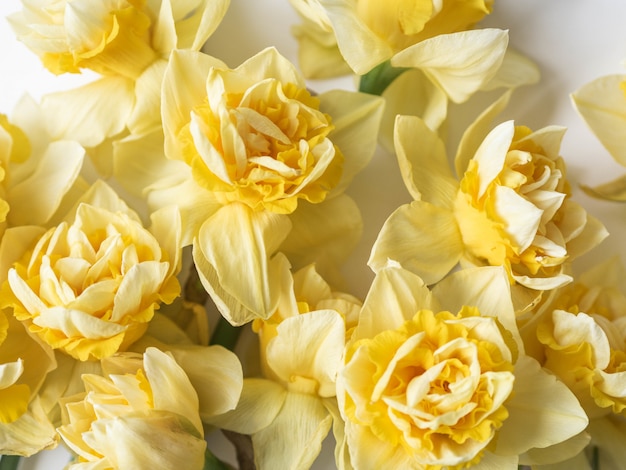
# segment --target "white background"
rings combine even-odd
[[[599,76],[624,72],[623,62],[626,58],[626,1],[619,0],[495,0],[494,13],[483,22],[484,26],[509,29],[511,45],[534,60],[541,67],[542,77],[540,83],[518,91],[503,117],[535,129],[552,124],[562,125],[568,128],[562,147],[562,154],[567,163],[575,199],[606,225],[611,235],[601,246],[577,261],[576,266],[581,269],[616,253],[626,260],[626,205],[593,200],[577,189],[579,184],[594,185],[608,181],[626,172],[625,168],[616,164],[587,128],[572,106],[568,95],[584,84]],[[232,0],[231,7],[223,23],[208,44],[208,51],[235,66],[264,47],[273,45],[289,58],[296,62],[296,44],[290,33],[290,25],[298,20],[286,0]],[[398,176],[394,157],[379,150],[369,167],[357,177],[349,191],[360,205],[365,219],[365,233],[362,241],[346,268],[354,295],[364,296],[372,276],[365,263],[372,243],[385,218],[400,204],[410,200]],[[43,68],[36,57],[15,40],[5,21],[0,21],[0,113],[10,114],[13,105],[22,93],[27,92],[38,99],[45,92],[74,86],[83,79],[79,76],[54,77]],[[22,469],[61,469],[67,458],[61,451],[44,453],[26,462]],[[1,0],[0,17],[21,8],[18,0]],[[311,83],[318,92],[334,86],[351,87],[350,79],[327,83]],[[332,468],[332,447],[327,447],[316,468]]]

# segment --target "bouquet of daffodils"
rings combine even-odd
[[[229,0],[21,0],[21,8],[7,18],[15,34],[53,74],[90,73],[90,82],[34,100],[26,95],[0,119],[0,469],[16,468],[17,460],[63,444],[73,456],[67,469],[225,469],[234,464],[220,461],[206,444],[212,434],[222,432],[233,443],[240,469],[306,469],[315,464],[327,435],[332,435],[337,469],[510,470],[621,469],[626,435],[626,273],[616,256],[579,275],[571,263],[608,236],[603,224],[573,200],[560,145],[566,129],[554,125],[535,130],[500,117],[515,90],[540,79],[535,63],[509,47],[507,30],[482,27],[480,21],[498,5],[492,0],[284,0],[297,14],[298,63],[292,63],[274,47],[261,49],[238,65],[226,65],[218,43],[205,46],[231,7]],[[347,190],[379,149],[399,171],[409,197],[387,216],[362,268],[373,275],[363,298],[352,292],[344,262],[362,237],[362,211]],[[578,111],[616,160],[625,165],[626,77],[613,75],[588,84],[572,95]],[[486,102],[454,145],[448,139],[451,115],[475,95]],[[626,178],[585,190],[598,197],[626,201]],[[310,84],[345,75],[357,86],[320,92]]]

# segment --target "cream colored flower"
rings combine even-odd
[[[67,220],[43,233],[37,227],[32,230],[39,235],[30,246],[26,245],[23,252],[14,254],[16,261],[3,288],[4,296],[3,305],[11,307],[16,318],[25,323],[29,329],[52,347],[63,351],[82,361],[106,357],[126,348],[143,334],[155,311],[161,303],[171,303],[179,294],[180,288],[176,275],[179,270],[180,224],[176,210],[164,210],[152,215],[152,224],[149,230],[143,227],[139,217],[124,204],[113,191],[103,184],[96,184]]]
[[[360,218],[352,201],[342,193],[354,175],[366,165],[373,154],[382,106],[381,99],[370,95],[336,90],[313,97],[306,89],[305,82],[293,65],[272,47],[260,52],[235,69],[230,69],[218,60],[204,54],[185,51],[173,52],[165,75],[162,108],[168,175],[143,189],[152,208],[175,203],[181,208],[184,244],[193,243],[194,260],[205,286],[223,314],[231,323],[239,325],[258,317],[267,319],[276,309],[281,285],[288,276],[289,262],[279,249],[294,227],[298,233],[307,232],[307,238],[289,242],[291,251],[322,253],[330,260],[328,244],[318,244],[319,239],[335,241],[338,236],[346,236],[349,245],[359,236]],[[138,181],[145,182],[147,174],[162,174],[152,168],[161,164],[145,158],[123,168],[135,171],[141,167],[145,173]],[[346,252],[332,248],[342,257]]]
[[[346,438],[352,464],[355,468],[478,469],[514,469],[525,462],[525,453],[532,449],[547,449],[581,432],[587,426],[587,418],[571,392],[524,353],[517,329],[506,276],[501,268],[474,268],[453,274],[442,281],[430,293],[419,277],[409,272],[392,266],[379,271],[366,300],[355,333],[346,347],[345,365],[338,375],[338,399],[342,415],[346,422]],[[573,454],[562,453],[558,458],[565,459]]]
[[[110,358],[104,362],[105,376],[85,374],[83,378],[85,393],[66,399],[62,424],[58,430],[65,443],[78,457],[78,462],[70,465],[69,469],[98,468],[127,469],[175,468],[181,464],[190,469],[203,469],[206,444],[199,412],[198,396],[185,372],[172,356],[155,348],[149,348],[143,355],[128,353]]]
[[[626,148],[623,137],[624,127],[624,119],[626,119],[626,76],[622,74],[616,74],[597,78],[582,86],[571,95],[574,106],[584,121],[615,161],[621,165],[626,167]],[[582,187],[591,195],[609,200],[626,201],[626,176],[622,175],[614,180],[594,187]]]
[[[322,0],[309,1],[297,0],[289,0],[304,20],[307,28],[299,28],[297,34],[301,48],[300,55],[304,70],[320,70],[324,76],[332,73],[328,67],[312,64],[314,59],[329,63],[337,52],[333,51],[333,43],[350,67],[358,74],[366,73],[375,66],[389,59],[395,54],[420,42],[440,35],[464,31],[472,28],[475,23],[491,12],[492,0],[474,0],[470,1],[446,0],[438,2],[427,0],[412,2],[397,0],[382,3],[375,0],[348,0],[337,2]]]
[[[103,77],[75,90],[53,94],[44,98],[43,105],[59,113],[50,124],[53,135],[76,139],[85,146],[98,145],[100,139],[118,134],[127,125],[135,132],[145,131],[158,124],[160,87],[168,55],[174,49],[199,49],[218,26],[229,5],[229,0],[193,0],[188,2],[131,0],[104,0],[95,4],[87,0],[22,0],[23,9],[8,18],[18,38],[40,57],[45,67],[57,74],[68,72],[75,73],[87,68]]]
[[[564,161],[559,154],[560,142],[565,129],[552,126],[533,132],[510,121],[498,125],[483,138],[481,132],[484,123],[478,122],[470,128],[459,148],[455,165],[461,181],[454,178],[447,162],[443,143],[419,118],[402,116],[396,120],[396,150],[405,183],[415,201],[396,210],[385,223],[373,248],[369,263],[377,271],[391,258],[420,275],[429,284],[437,282],[460,261],[462,265],[483,266],[504,266],[509,276],[517,310],[524,310],[535,301],[540,292],[564,285],[572,279],[563,271],[575,257],[597,245],[608,234],[601,224],[570,199]]]
[[[349,295],[332,291],[330,287],[316,271],[312,264],[295,273],[291,287],[284,291],[277,311],[267,320],[255,320],[253,328],[259,335],[259,356],[263,378],[245,378],[242,396],[237,408],[225,415],[215,417],[211,422],[221,427],[252,436],[257,468],[309,468],[320,452],[322,442],[332,425],[336,440],[341,443],[343,439],[343,424],[337,410],[335,381],[343,353],[347,325],[354,326],[360,305],[360,301]]]

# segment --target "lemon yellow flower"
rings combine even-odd
[[[8,280],[3,287],[4,294],[3,305],[11,307],[16,318],[25,323],[29,329],[52,347],[63,351],[82,361],[106,357],[126,348],[143,334],[155,311],[161,303],[170,303],[179,295],[180,288],[176,275],[179,270],[180,224],[176,210],[164,210],[153,214],[150,230],[144,228],[138,216],[125,205],[110,188],[103,184],[96,184],[67,220],[43,233],[37,227],[32,230],[39,234],[30,246],[26,246],[23,253],[15,254],[16,262],[8,274]]]
[[[133,174],[143,171],[135,181],[149,185],[135,190],[143,193],[152,208],[162,207],[175,202],[181,210],[184,245],[193,243],[194,260],[204,285],[225,317],[233,324],[240,325],[258,317],[267,319],[276,309],[281,285],[289,275],[289,260],[279,251],[293,229],[299,240],[289,240],[289,254],[324,255],[324,264],[335,264],[359,235],[361,226],[360,215],[353,201],[343,192],[355,174],[367,164],[373,154],[382,107],[382,99],[370,95],[338,90],[312,97],[296,68],[273,48],[267,48],[233,70],[211,56],[190,51],[173,51],[164,80],[162,111],[167,176],[160,170],[161,162],[140,155],[122,168]],[[318,244],[319,239],[333,241],[341,237],[348,242],[338,244]],[[162,175],[159,180],[149,183],[149,175]],[[303,255],[299,261],[304,264],[312,261]]]
[[[345,363],[337,379],[338,402],[346,424],[346,438],[353,468],[485,469],[490,468],[513,469],[524,463],[527,451],[548,448],[580,433],[587,426],[587,418],[573,395],[563,384],[541,369],[537,361],[525,355],[516,325],[506,275],[502,268],[473,268],[455,273],[444,279],[430,292],[420,278],[391,264],[378,273],[365,301],[357,327],[346,347]],[[564,452],[558,458],[571,457]]]
[[[278,309],[268,320],[254,320],[253,329],[258,333],[260,346],[258,356],[261,362],[262,378],[245,378],[241,400],[235,410],[209,421],[224,428],[251,435],[255,454],[255,462],[258,468],[308,468],[319,454],[322,442],[332,425],[336,440],[341,443],[343,439],[343,423],[337,410],[335,381],[343,353],[347,328],[354,327],[361,302],[350,295],[334,291],[316,271],[313,264],[297,271],[293,276],[293,281],[283,293]]]
[[[436,282],[460,262],[462,266],[504,266],[512,285],[516,308],[521,312],[536,301],[541,291],[549,290],[570,282],[572,278],[563,271],[575,257],[597,245],[607,234],[602,224],[571,199],[565,173],[565,164],[559,153],[560,142],[565,129],[553,126],[533,132],[510,121],[498,125],[482,137],[480,121],[470,128],[459,148],[456,161],[458,181],[453,175],[446,158],[445,149],[440,139],[418,117],[400,116],[396,122],[396,149],[405,184],[415,201],[396,210],[385,223],[373,248],[369,263],[377,271],[391,258],[417,273],[429,284]]]
[[[22,0],[22,11],[9,15],[8,19],[18,38],[40,57],[45,67],[55,74],[80,72],[89,69],[102,77],[82,87],[66,92],[55,93],[44,98],[44,106],[58,112],[54,122],[50,123],[53,135],[74,138],[87,147],[98,143],[93,141],[119,134],[127,124],[134,132],[142,132],[158,124],[160,87],[168,55],[174,48],[199,50],[218,26],[229,5],[229,0],[195,0],[188,2],[129,0],[106,0],[96,3],[83,0]]]
[[[204,453],[206,446],[203,429],[199,414],[198,396],[185,372],[172,356],[155,348],[148,348],[144,354],[128,353],[110,358],[103,363],[105,376],[89,374],[82,375],[86,392],[64,400],[63,424],[58,430],[65,443],[78,457],[78,462],[70,465],[70,469],[92,468],[96,465],[100,468],[125,469],[174,468],[184,462],[185,468],[202,469],[204,465]]]
[[[573,93],[571,97],[575,108],[586,124],[617,163],[626,167],[626,147],[622,138],[626,113],[626,76],[622,74],[615,74],[597,78],[585,84]],[[582,187],[591,195],[609,200],[626,201],[626,176],[622,175],[614,180],[592,188]]]
[[[362,74],[388,59],[398,52],[418,43],[436,36],[468,30],[486,15],[491,12],[493,0],[474,0],[470,1],[446,0],[439,2],[428,0],[412,1],[396,0],[382,3],[375,0],[349,0],[338,2],[319,0],[314,1],[290,0],[290,2],[305,21],[306,28],[298,28],[297,33],[301,48],[300,55],[304,71],[317,69],[326,74],[332,73],[330,69],[313,63],[315,59],[331,63],[333,58],[337,54],[330,45],[335,46],[352,69],[358,74]]]

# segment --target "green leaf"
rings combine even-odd
[[[207,448],[205,452],[205,462],[203,470],[232,470],[232,467],[227,464],[223,462],[213,455],[209,449]],[[0,470],[4,470],[2,467]]]
[[[12,455],[4,455],[0,457],[0,470],[17,470],[18,466],[22,456]]]
[[[390,63],[391,62],[387,61],[380,64],[365,74],[361,76],[359,86],[359,91],[375,95],[381,95],[388,85],[405,71],[410,70],[407,68],[392,67]]]

